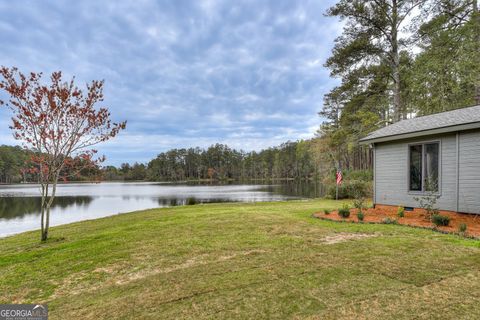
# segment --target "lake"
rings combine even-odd
[[[225,184],[221,185],[201,184],[186,184],[135,182],[104,182],[100,183],[77,183],[59,184],[57,191],[57,197],[51,210],[51,226],[114,215],[120,213],[153,208],[202,203],[229,202],[249,202],[276,201],[319,197],[324,195],[324,191],[321,185],[311,182],[286,182],[278,184]],[[40,189],[38,185],[26,184],[0,185],[0,237],[40,228]]]

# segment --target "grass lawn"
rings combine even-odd
[[[30,232],[0,240],[0,303],[48,302],[51,319],[104,319],[228,318],[252,319],[267,318],[349,319],[480,319],[480,242],[424,230],[395,225],[364,225],[322,221],[311,217],[312,213],[323,208],[337,208],[340,204],[327,200],[314,200],[271,203],[198,205],[150,210],[51,228],[52,239],[43,244],[39,243],[39,232]]]

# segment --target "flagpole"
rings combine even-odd
[[[338,178],[339,170],[339,166],[337,165],[335,177],[336,189],[336,199],[338,202]]]
[[[341,173],[340,166],[338,163],[336,170],[336,199],[338,202],[339,185],[342,181],[342,175]]]
[[[336,181],[336,199],[338,202],[338,181]],[[338,170],[337,173],[338,175]]]

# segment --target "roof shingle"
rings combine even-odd
[[[468,107],[440,113],[414,118],[400,121],[377,130],[364,137],[360,141],[364,142],[375,139],[391,137],[393,141],[395,136],[412,133],[437,129],[454,126],[480,122],[480,105],[476,106]]]

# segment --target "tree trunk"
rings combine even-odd
[[[400,79],[400,61],[399,56],[398,33],[398,5],[397,0],[393,0],[392,5],[392,19],[391,40],[391,44],[392,74],[394,84],[393,91],[393,102],[394,108],[393,113],[393,121],[396,122],[400,121],[402,117],[401,92]]]
[[[478,6],[478,0],[473,0],[473,11],[472,16],[474,24],[474,33],[475,41],[474,45],[476,56],[475,54],[477,66],[480,66],[480,14]],[[477,72],[475,76],[475,103],[480,106],[480,72]]]
[[[52,191],[49,196],[49,186],[50,182],[48,182],[44,185],[42,185],[42,217],[41,215],[42,223],[42,233],[41,240],[45,242],[48,238],[48,236],[50,221],[50,210],[56,195],[56,190],[60,172],[63,167],[62,165],[58,170],[54,177],[52,184]]]
[[[46,205],[48,194],[48,183],[47,185],[43,184],[41,184],[42,195],[41,202],[41,241],[46,241],[48,236],[48,233],[45,228],[45,223]]]
[[[45,209],[43,205],[42,204],[41,211],[41,241],[46,241],[47,237],[47,233],[45,231],[44,221],[45,213]]]

